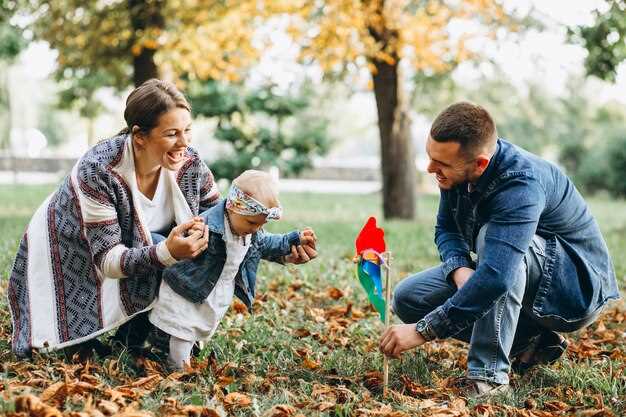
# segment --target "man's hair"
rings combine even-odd
[[[279,206],[278,193],[278,187],[271,175],[265,172],[257,170],[246,170],[232,181],[236,186],[244,192],[264,205],[268,209]]]
[[[483,151],[493,152],[497,139],[497,133],[495,124],[489,113],[482,106],[467,102],[459,102],[451,105],[445,109],[438,115],[433,123],[430,131],[430,135],[432,139],[438,142],[455,142],[460,144],[461,150],[465,155],[474,156]]]

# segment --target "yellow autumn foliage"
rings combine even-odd
[[[416,69],[440,71],[455,63],[471,58],[474,54],[467,46],[470,38],[491,35],[496,24],[514,27],[496,0],[434,1],[413,2],[405,0],[154,0],[145,2],[151,7],[157,7],[164,24],[145,27],[141,32],[132,29],[126,2],[84,2],[77,0],[41,0],[33,10],[38,20],[36,35],[49,41],[59,53],[59,62],[68,67],[101,67],[105,70],[112,66],[128,65],[129,59],[140,54],[143,49],[155,49],[157,66],[169,74],[187,74],[196,78],[213,78],[232,81],[240,79],[271,43],[260,34],[271,19],[282,19],[288,22],[284,29],[298,47],[301,59],[316,62],[326,71],[338,71],[349,65],[380,61],[393,65],[401,59],[409,59]],[[452,37],[450,31],[451,24],[464,21],[480,22],[474,31]],[[116,73],[124,73],[118,69],[110,69]]]

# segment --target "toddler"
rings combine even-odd
[[[293,260],[300,263],[308,261],[307,253],[315,253],[316,238],[314,232],[307,228],[301,232],[293,231],[287,234],[269,234],[261,228],[268,220],[278,220],[282,213],[276,185],[269,174],[260,171],[248,170],[235,179],[230,188],[227,198],[201,215],[209,231],[208,248],[194,259],[182,260],[164,270],[158,298],[149,316],[150,321],[157,327],[170,335],[168,365],[174,369],[183,369],[185,364],[189,364],[192,347],[196,341],[204,341],[211,338],[230,305],[234,294],[238,296],[250,310],[254,298],[257,268],[261,259],[282,263]],[[305,258],[299,257],[298,253],[303,254]]]

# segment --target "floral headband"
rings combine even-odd
[[[226,208],[227,208],[241,215],[248,216],[263,214],[267,216],[267,220],[279,220],[282,214],[282,207],[280,206],[268,209],[260,202],[247,194],[234,184],[232,184],[229,191],[226,202]]]

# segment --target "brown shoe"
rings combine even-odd
[[[453,385],[457,390],[459,395],[469,399],[486,399],[492,396],[509,393],[511,389],[509,384],[500,384],[464,377],[458,379]]]
[[[511,369],[518,374],[523,374],[535,366],[543,364],[551,364],[560,358],[567,349],[568,343],[566,339],[555,331],[549,331],[541,334],[533,339],[528,347],[515,358],[511,365]]]

